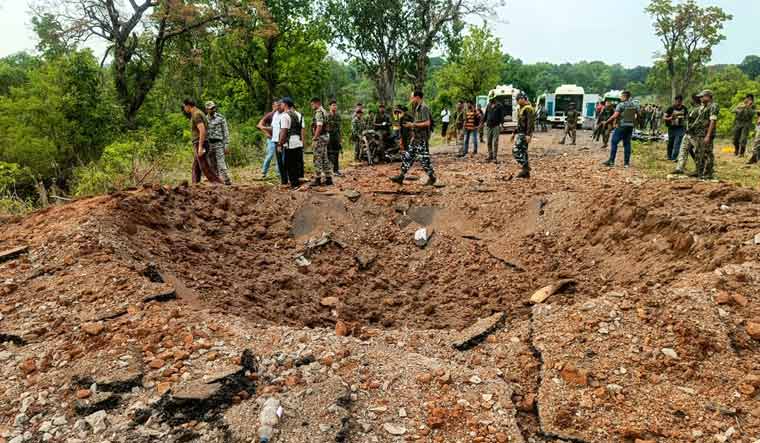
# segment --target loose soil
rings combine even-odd
[[[499,165],[484,163],[482,157],[459,159],[445,146],[433,155],[442,187],[425,187],[421,170],[401,188],[387,180],[399,165],[351,168],[332,188],[291,190],[269,185],[143,187],[54,207],[2,224],[0,251],[28,245],[28,252],[0,263],[0,366],[0,443],[18,436],[56,441],[127,441],[250,441],[255,438],[259,399],[277,394],[287,409],[276,441],[484,441],[678,442],[693,441],[755,442],[760,436],[760,343],[751,325],[760,321],[760,246],[753,240],[760,231],[760,193],[720,182],[652,180],[632,170],[608,169],[600,164],[604,152],[579,133],[579,146],[558,146],[559,133],[538,134],[532,148],[532,179],[514,179],[517,169],[505,148]],[[84,393],[76,377],[119,377],[119,373],[144,375],[108,409],[105,431],[77,416],[76,402],[91,401],[96,391]],[[161,405],[171,404],[171,393],[230,366],[234,369],[217,390],[204,388],[204,414],[162,423]],[[507,324],[470,350],[458,352],[450,345],[458,331],[497,312],[506,312]],[[528,302],[535,290],[569,278],[575,283],[536,307]],[[253,350],[259,370],[239,369],[244,349]],[[416,246],[413,233],[423,226],[434,233],[425,247]],[[257,386],[237,393],[223,387],[249,385],[233,377],[245,377]]]

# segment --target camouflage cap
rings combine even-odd
[[[698,97],[706,96],[713,97],[713,93],[711,90],[707,89],[706,89],[697,94]]]
[[[205,104],[205,109],[216,109],[217,107],[217,105],[212,101],[207,101]]]

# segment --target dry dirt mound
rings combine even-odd
[[[261,398],[277,394],[286,408],[280,441],[474,441],[491,442],[550,441],[615,442],[745,441],[760,438],[758,332],[753,325],[759,318],[760,247],[752,240],[760,230],[758,193],[722,184],[650,181],[630,173],[603,169],[584,156],[551,148],[535,161],[535,178],[526,182],[513,179],[509,168],[437,156],[443,188],[426,188],[412,179],[401,192],[384,178],[393,170],[385,166],[355,170],[333,190],[291,192],[268,186],[203,187],[147,187],[52,208],[2,226],[0,249],[27,246],[20,255],[0,262],[0,369],[5,378],[0,383],[0,439],[29,438],[129,441],[251,441]],[[505,326],[484,333],[463,351],[452,348],[457,331],[496,312],[505,312]],[[569,278],[574,283],[534,308],[527,301],[536,289]],[[422,226],[434,233],[426,247],[416,246],[413,233]]]

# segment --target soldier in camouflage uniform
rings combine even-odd
[[[691,129],[691,142],[695,145],[696,165],[697,167],[695,176],[702,179],[712,179],[714,172],[714,140],[716,131],[717,121],[719,117],[719,107],[713,100],[713,93],[709,90],[704,90],[699,95],[701,101],[701,105],[698,109],[693,126]]]
[[[423,101],[423,95],[422,91],[415,91],[412,96],[411,100],[413,108],[412,112],[413,122],[404,123],[404,127],[412,130],[412,137],[407,148],[403,151],[401,171],[399,175],[390,178],[394,183],[403,184],[404,178],[416,159],[419,158],[421,164],[428,176],[427,185],[431,186],[435,184],[436,180],[435,172],[433,168],[430,156],[428,142],[432,116],[431,112],[427,106]]]
[[[358,108],[352,120],[351,125],[351,140],[354,144],[355,152],[355,161],[361,161],[361,140],[363,133],[366,129],[366,121],[365,121],[362,108]]]
[[[745,98],[743,103],[734,108],[735,118],[733,133],[733,144],[735,148],[735,155],[740,156],[744,156],[749,135],[749,133],[752,129],[756,115],[756,111],[754,107],[754,95],[748,94]]]
[[[205,105],[207,113],[208,125],[208,139],[210,148],[209,159],[211,164],[215,169],[219,177],[223,179],[226,185],[231,185],[231,180],[225,158],[225,154],[229,153],[229,131],[227,122],[223,115],[217,112],[217,105],[212,101],[208,101]]]
[[[329,137],[328,133],[326,129],[327,113],[323,107],[319,98],[313,98],[311,101],[311,106],[314,112],[311,125],[312,135],[312,147],[314,159],[315,176],[311,183],[312,186],[320,186],[322,183],[322,176],[324,176],[324,183],[327,187],[333,184],[332,175],[332,166],[329,157],[328,149]]]
[[[603,148],[608,146],[613,127],[612,123],[608,124],[606,123],[613,115],[615,111],[615,106],[610,100],[606,100],[605,105],[603,109],[600,114],[600,120],[602,127],[601,133],[603,144],[602,146]]]
[[[341,118],[338,110],[336,101],[332,100],[329,105],[329,111],[327,115],[325,129],[329,137],[328,148],[328,155],[333,168],[334,175],[341,176],[339,169],[339,158],[342,147],[341,144]]]
[[[679,151],[677,159],[677,165],[672,174],[685,174],[685,167],[689,157],[691,157],[696,161],[696,157],[694,149],[695,145],[693,141],[693,128],[699,125],[695,125],[696,120],[699,115],[700,99],[697,95],[692,96],[692,106],[686,119],[686,132],[683,138]]]
[[[755,136],[753,146],[753,152],[748,164],[752,164],[757,163],[760,159],[760,114],[757,119],[755,131]]]
[[[529,146],[535,127],[535,111],[531,106],[525,93],[519,93],[517,97],[519,108],[518,115],[518,119],[516,131],[512,135],[512,139],[515,143],[513,150],[513,158],[523,167],[517,176],[519,178],[530,178],[530,169],[528,151]]]
[[[568,111],[566,115],[565,130],[563,137],[559,144],[565,144],[566,137],[570,136],[571,141],[571,145],[576,145],[577,127],[577,123],[579,116],[575,103],[570,103]]]

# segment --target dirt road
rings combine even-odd
[[[434,161],[442,187],[424,187],[424,173],[417,167],[401,189],[387,180],[399,165],[352,168],[333,188],[293,191],[263,185],[148,187],[80,201],[42,211],[2,226],[0,250],[27,245],[29,251],[0,262],[0,371],[0,441],[251,441],[256,438],[259,400],[275,394],[284,404],[277,442],[551,442],[754,442],[760,438],[760,236],[760,196],[754,191],[720,183],[651,180],[632,169],[602,167],[606,154],[581,131],[578,146],[557,145],[562,133],[537,134],[531,149],[532,179],[518,180],[507,135],[501,139],[500,165],[486,164],[479,158],[455,159],[453,147],[436,147]],[[539,305],[529,303],[533,292],[563,280],[564,285]],[[424,226],[432,236],[425,247],[416,246],[413,234]],[[492,319],[470,330],[459,331],[488,316]]]

